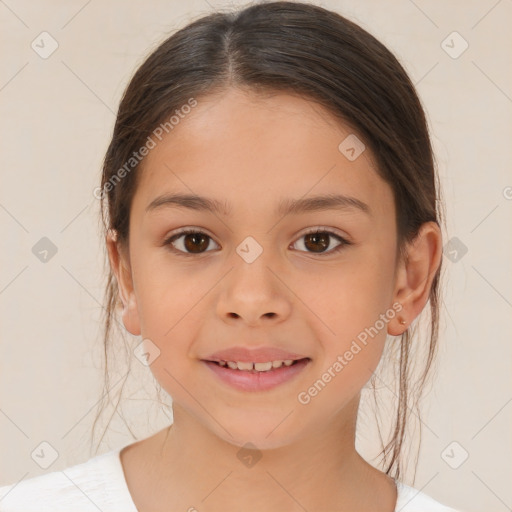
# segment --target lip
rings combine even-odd
[[[289,352],[275,347],[263,347],[250,349],[240,346],[236,346],[231,348],[218,351],[203,359],[205,361],[217,361],[250,362],[259,363],[280,360],[297,360],[309,357],[302,354]]]
[[[206,360],[201,360],[216,376],[231,387],[241,391],[262,391],[269,390],[289,381],[306,368],[311,361],[311,358],[303,358],[290,366],[284,366],[264,372],[237,370],[221,366],[214,362]],[[254,362],[264,362],[258,361],[250,360]]]

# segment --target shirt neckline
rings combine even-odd
[[[115,460],[116,471],[118,475],[119,486],[119,490],[125,499],[125,501],[134,509],[127,512],[138,512],[129,489],[123,467],[120,454],[124,446],[123,447],[113,450],[106,454],[114,458]],[[401,482],[393,478],[395,485],[397,498],[394,507],[393,512],[397,511],[399,506],[402,505],[405,497],[404,492],[407,488],[407,486]]]

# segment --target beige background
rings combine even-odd
[[[101,161],[113,126],[114,114],[127,81],[150,50],[176,29],[214,8],[230,7],[228,3],[200,0],[185,3],[175,0],[127,1],[55,1],[40,2],[7,0],[0,2],[0,37],[3,50],[0,80],[1,157],[0,219],[2,245],[0,267],[1,348],[0,361],[0,486],[82,462],[93,455],[88,437],[102,390],[101,352],[102,250],[98,227],[98,202],[91,193],[99,183]],[[511,115],[512,111],[511,34],[512,8],[511,0],[457,0],[432,2],[405,0],[315,2],[357,21],[394,51],[409,72],[428,111],[448,215],[447,240],[457,237],[468,251],[457,263],[449,260],[445,250],[445,287],[437,379],[425,400],[423,443],[415,486],[440,501],[467,511],[503,512],[511,509],[512,417],[511,357],[512,349],[512,230]],[[160,413],[150,372],[135,360],[123,408],[128,426],[115,414],[110,432],[100,447],[100,453],[132,442],[131,430],[137,438],[146,437],[169,422],[168,408]],[[60,46],[48,59],[42,59],[30,46],[42,31],[48,31]],[[47,470],[37,466],[30,454],[45,440],[60,454]],[[456,30],[470,46],[456,59],[443,50],[442,40]],[[31,250],[42,237],[48,237],[59,250],[47,263],[41,262]],[[358,440],[362,453],[373,452],[368,417]],[[444,460],[460,460],[464,449],[470,457],[456,470]],[[462,41],[455,39],[453,51],[460,49]]]

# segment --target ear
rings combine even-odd
[[[111,269],[115,275],[118,285],[120,297],[123,305],[122,318],[125,328],[133,335],[141,335],[140,322],[134,290],[128,248],[121,245],[117,240],[116,231],[109,230],[106,236],[106,241]]]
[[[441,262],[442,254],[442,238],[440,228],[436,222],[423,223],[416,237],[406,247],[406,258],[399,261],[396,273],[394,297],[393,303],[397,302],[402,305],[402,309],[388,324],[388,334],[397,336],[402,334],[423,309],[429,298],[432,282]]]

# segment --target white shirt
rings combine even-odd
[[[94,457],[83,463],[8,485],[0,487],[0,512],[138,512],[128,489],[120,457],[121,448]],[[396,481],[398,496],[395,512],[457,512],[456,510],[445,506],[418,490]]]

